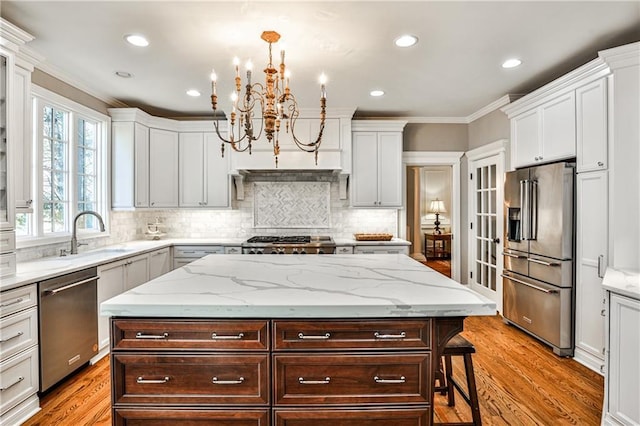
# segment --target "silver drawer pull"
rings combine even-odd
[[[526,258],[526,256],[518,255],[506,252],[501,253],[505,256],[511,257],[512,258],[521,259]]]
[[[331,377],[327,377],[326,376],[324,380],[305,380],[303,377],[299,377],[298,380],[299,384],[309,384],[313,385],[320,384],[329,384],[331,379],[329,378]]]
[[[406,333],[403,331],[398,334],[380,334],[379,332],[375,332],[373,336],[377,339],[403,339],[406,337]]]
[[[2,304],[0,304],[0,308],[6,307],[9,306],[20,303],[25,299],[22,298],[18,298],[8,303]]]
[[[161,335],[148,335],[141,333],[143,332],[138,332],[136,335],[136,339],[140,339],[159,340],[168,338],[169,334],[165,332]]]
[[[213,384],[224,385],[234,385],[241,384],[246,380],[242,377],[240,377],[236,380],[220,380],[216,377],[212,377],[212,382]]]
[[[561,265],[558,263],[552,262],[548,262],[532,258],[527,258],[528,262],[531,262],[539,264],[546,266],[551,266],[551,267]]]
[[[305,335],[305,334],[301,332],[299,333],[298,334],[298,338],[304,340],[326,340],[330,338],[330,333],[328,333],[328,332],[323,335]]]
[[[406,380],[405,376],[402,376],[398,379],[383,379],[375,375],[374,380],[376,383],[387,384],[401,384],[406,382]]]
[[[160,379],[145,379],[142,377],[138,377],[135,381],[139,384],[163,384],[169,382],[170,378],[166,376],[164,378]]]
[[[240,340],[244,338],[244,334],[243,333],[239,333],[236,335],[219,335],[218,336],[216,332],[212,333],[211,338],[213,340]]]
[[[7,390],[12,387],[18,384],[24,380],[24,378],[23,376],[19,376],[17,380],[14,382],[5,387],[0,387],[0,392],[3,391]]]
[[[3,343],[19,337],[23,335],[24,333],[21,331],[14,335],[7,338],[0,339],[0,343]]]
[[[549,290],[526,282],[503,274],[501,276],[504,278],[509,280],[529,287],[542,292],[549,294],[553,294],[559,292],[556,290]]]

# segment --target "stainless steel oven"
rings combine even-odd
[[[90,268],[40,282],[39,286],[40,379],[40,391],[45,391],[71,373],[88,362],[98,351],[97,320],[97,268]]]

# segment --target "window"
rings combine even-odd
[[[97,211],[106,221],[108,210],[106,191],[107,173],[106,159],[109,118],[67,99],[34,85],[33,95],[34,145],[37,166],[34,172],[34,212],[19,214],[16,218],[16,235],[24,242],[32,239],[36,245],[44,240],[66,240],[72,231],[74,217],[81,211]],[[92,215],[82,215],[77,222],[78,233],[88,235],[99,230],[98,220]]]

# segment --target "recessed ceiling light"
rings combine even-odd
[[[198,90],[192,89],[188,90],[187,90],[186,94],[189,96],[195,97],[199,97],[201,94]]]
[[[513,58],[505,61],[502,65],[503,68],[513,68],[519,66],[522,62],[521,60],[514,58]]]
[[[402,36],[401,36],[395,40],[395,45],[399,47],[408,47],[412,46],[417,43],[418,39],[416,36],[410,35],[404,35]]]
[[[131,34],[125,36],[125,40],[129,43],[135,46],[141,47],[145,47],[149,45],[149,43],[147,39],[143,36],[139,34]]]
[[[385,93],[384,91],[380,90],[373,90],[370,92],[370,96],[375,97],[379,97],[384,95]]]
[[[118,77],[125,78],[130,78],[134,76],[130,73],[125,71],[116,71],[115,73]]]

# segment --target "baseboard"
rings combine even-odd
[[[577,362],[597,373],[604,376],[603,367],[605,361],[582,349],[576,346],[574,350],[574,355],[573,359]]]
[[[40,411],[39,398],[37,394],[36,393],[15,407],[8,411],[0,417],[0,424],[5,425],[20,425]]]

